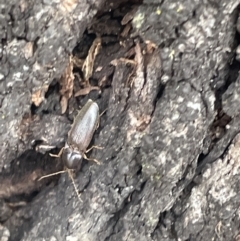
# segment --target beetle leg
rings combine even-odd
[[[85,153],[87,153],[93,149],[95,148],[96,149],[103,149],[103,147],[99,146],[92,146],[92,147],[85,151]]]
[[[48,177],[49,177],[63,173],[64,173],[68,170],[64,170],[62,171],[56,172],[51,174],[40,177],[38,180],[39,181]]]
[[[59,158],[62,154],[64,148],[63,146],[57,155],[55,154],[50,154],[52,153],[48,154],[52,157],[54,157]]]
[[[89,158],[84,154],[83,153],[83,158],[89,161],[93,161],[97,163],[98,165],[102,164],[96,159]]]
[[[107,111],[107,107],[99,116],[98,122],[96,127],[96,131],[99,127],[100,123],[100,117]]]
[[[99,116],[100,117],[107,111],[107,107]]]

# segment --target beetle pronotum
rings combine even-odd
[[[87,146],[88,147],[92,139],[93,135],[99,124],[99,119],[100,117],[99,112],[99,108],[96,102],[93,102],[90,98],[87,102],[79,112],[75,119],[71,128],[68,134],[68,138],[66,143],[64,147],[60,151],[57,155],[49,154],[54,157],[58,157],[62,156],[62,158],[64,165],[67,169],[59,172],[54,173],[41,177],[39,180],[68,171],[69,175],[72,180],[74,187],[79,199],[80,199],[75,183],[72,176],[71,170],[79,170],[81,166],[82,160],[83,159],[94,161],[98,164],[101,164],[95,159],[91,159],[86,156],[86,153],[93,149],[93,148],[102,149],[102,147],[94,146],[87,150]]]

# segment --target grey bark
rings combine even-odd
[[[239,234],[239,137],[239,86],[238,65],[235,59],[235,52],[238,42],[238,8],[240,1],[181,1],[170,0],[166,1],[145,1],[138,6],[133,18],[131,36],[121,45],[115,43],[114,48],[109,44],[103,46],[97,63],[111,80],[111,86],[102,90],[102,96],[96,100],[102,110],[108,109],[101,119],[100,125],[94,137],[94,145],[104,146],[104,150],[94,150],[90,155],[101,161],[101,165],[85,162],[75,181],[81,193],[82,203],[78,200],[70,179],[66,174],[62,174],[56,186],[47,186],[28,204],[15,211],[10,215],[5,213],[0,230],[3,240],[147,240],[239,240]],[[10,163],[24,152],[30,149],[30,140],[40,139],[41,130],[36,128],[35,120],[23,129],[19,128],[25,113],[29,113],[31,104],[30,93],[36,88],[45,84],[49,85],[52,79],[60,76],[67,62],[66,56],[70,53],[100,7],[91,2],[78,1],[73,15],[61,14],[62,9],[45,3],[28,7],[28,15],[20,15],[25,24],[19,24],[18,31],[12,28],[12,32],[25,40],[14,39],[5,34],[6,41],[2,53],[2,72],[1,139],[1,168],[5,167],[11,173]],[[59,121],[53,121],[56,130],[45,134],[51,145],[61,146],[69,129],[62,126],[71,123],[66,118],[55,116]],[[35,50],[30,60],[25,60],[18,54],[27,42],[35,42]],[[131,67],[119,58],[125,57],[134,46],[136,66]],[[43,15],[37,29],[31,29],[31,25],[37,22],[33,19],[39,11]],[[142,54],[143,43],[139,44],[140,39],[152,47],[153,51]],[[8,14],[16,8],[11,3],[5,4]],[[18,23],[15,19],[7,20],[7,16],[1,16],[7,22]],[[132,68],[136,68],[129,84],[128,80]],[[20,138],[24,132],[37,133]],[[50,123],[54,116],[49,116],[49,120],[44,119],[43,123]],[[39,187],[29,185],[30,193]],[[27,73],[23,73],[23,66],[29,65]],[[52,15],[52,24],[45,24]],[[20,31],[22,25],[29,26],[24,30]],[[8,179],[2,174],[2,183]],[[116,58],[114,67],[109,63]],[[0,194],[4,187],[0,185]],[[6,199],[11,197],[1,194]],[[33,184],[37,184],[33,176]],[[99,73],[94,73],[96,79]],[[10,182],[12,188],[16,187]]]

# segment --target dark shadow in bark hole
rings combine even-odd
[[[53,181],[57,181],[59,177],[56,176],[45,180],[40,182],[37,180],[42,176],[62,169],[63,167],[61,163],[58,159],[51,158],[48,153],[44,155],[33,150],[28,150],[15,160],[12,161],[11,165],[10,172],[2,172],[0,176],[0,198],[3,198],[12,203],[22,202],[30,202],[38,193],[41,189]]]
[[[58,82],[55,80],[54,80],[49,87],[46,93],[45,94],[45,100],[39,105],[41,106],[37,106],[33,103],[31,106],[31,114],[34,115],[38,115],[41,117],[44,115],[51,113],[52,114],[61,115],[60,98],[59,91],[60,87]]]

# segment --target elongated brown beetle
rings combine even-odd
[[[101,149],[103,148],[97,146],[93,146],[87,150],[87,146],[88,147],[92,139],[93,135],[99,124],[99,119],[100,117],[99,112],[99,108],[96,102],[93,102],[90,98],[88,101],[79,112],[75,119],[73,124],[68,134],[68,138],[66,143],[64,147],[60,151],[57,155],[49,154],[54,157],[58,157],[62,156],[63,163],[67,169],[59,172],[54,173],[41,177],[39,180],[68,171],[69,175],[73,182],[74,187],[79,197],[79,195],[70,170],[79,170],[81,166],[83,158],[87,160],[94,161],[99,164],[99,162],[95,159],[91,159],[87,157],[85,153],[86,153],[94,148]]]
[[[88,150],[87,149],[92,139],[94,133],[98,126],[99,122],[99,107],[96,103],[89,99],[88,101],[79,112],[75,119],[71,129],[68,134],[68,139],[65,146],[62,150],[63,158],[64,165],[69,169],[77,169],[81,163],[83,158],[97,162],[99,164],[97,160],[87,158],[86,153],[96,146],[94,146]]]

